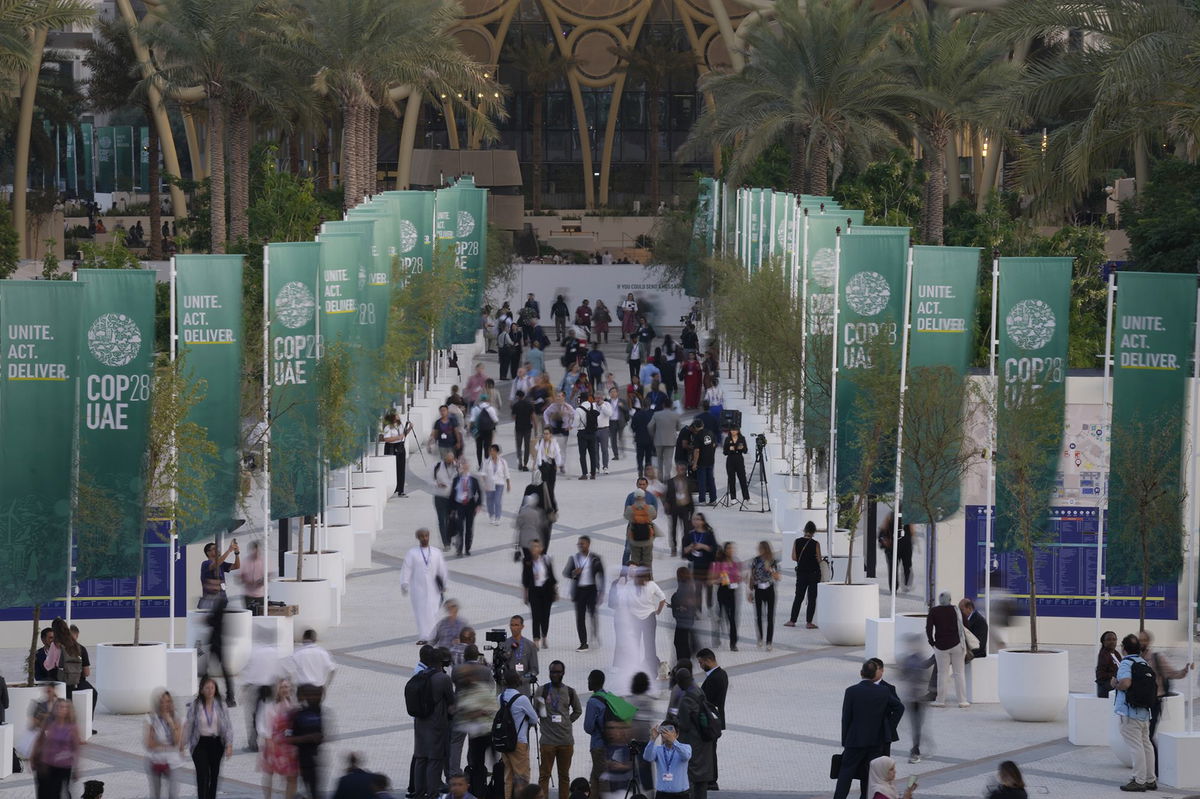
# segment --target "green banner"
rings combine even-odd
[[[833,324],[833,307],[836,272],[835,250],[839,223],[838,218],[811,214],[804,217],[802,273],[805,313],[805,363],[804,434],[807,447],[818,449],[828,447],[830,412],[829,394]]]
[[[1141,537],[1137,531],[1139,518],[1163,533],[1163,543],[1173,538],[1177,545],[1182,523],[1184,489],[1183,478],[1184,439],[1187,392],[1194,341],[1197,281],[1195,275],[1119,272],[1113,332],[1113,398],[1106,577],[1110,584],[1141,585]],[[1182,550],[1178,545],[1156,547],[1150,562],[1152,583],[1177,581],[1182,564]],[[1146,488],[1135,482],[1139,473],[1152,479],[1158,477],[1165,482],[1154,486],[1165,504],[1161,508],[1149,503]]]
[[[135,163],[134,150],[134,129],[130,126],[118,126],[113,128],[113,145],[115,156],[116,191],[132,191],[134,186],[134,167]]]
[[[699,178],[696,208],[693,223],[693,235],[689,247],[688,259],[682,282],[682,290],[689,296],[698,296],[700,290],[699,281],[701,261],[712,256],[715,231],[715,217],[717,198],[717,182],[711,178]]]
[[[108,126],[96,127],[96,151],[97,173],[95,190],[100,193],[112,193],[116,186],[116,155],[114,147],[114,128]]]
[[[928,392],[913,391],[914,386],[929,386],[945,390],[957,385],[961,390],[952,395],[961,400],[974,346],[978,273],[980,250],[968,247],[914,246],[911,286],[908,373],[909,396],[928,402],[940,401]],[[941,478],[952,470],[937,469],[936,465],[950,462],[925,455],[919,464],[915,458],[904,459],[905,497],[917,497],[926,492],[937,499],[929,506],[941,509],[939,520],[955,512],[960,504],[960,480]],[[904,509],[905,522],[929,523],[919,503],[907,502]],[[927,408],[917,424],[933,426],[942,422],[942,416]],[[958,380],[949,381],[930,371],[948,368]],[[945,424],[962,425],[960,412],[943,420]],[[940,411],[945,405],[935,406]]]
[[[81,193],[86,190],[89,195],[96,190],[93,169],[95,141],[93,123],[83,122],[80,127],[82,158],[81,156],[82,172]]]
[[[748,191],[747,199],[748,205],[748,226],[746,231],[747,241],[747,264],[751,272],[756,271],[761,260],[761,229],[763,224],[762,215],[762,196],[763,190],[754,188]]]
[[[487,190],[476,186],[473,177],[467,175],[457,179],[452,190],[457,193],[457,204],[454,225],[455,234],[454,239],[456,263],[464,272],[465,284],[465,302],[452,318],[448,333],[451,343],[464,343],[474,340],[479,324],[479,309],[483,306],[486,283],[487,236]]]
[[[320,472],[318,460],[317,395],[316,371],[320,352],[317,335],[317,299],[320,287],[319,264],[322,244],[314,242],[268,244],[266,288],[269,304],[270,424],[271,520],[317,514],[320,510]]]
[[[364,269],[360,235],[352,232],[327,232],[323,230],[319,237],[321,250],[319,255],[321,308],[319,326],[323,359],[338,354],[349,359],[347,367],[353,385],[351,399],[345,413],[327,417],[330,446],[326,448],[324,455],[335,469],[345,465],[357,457],[354,441],[364,421],[363,363],[361,341],[363,331],[359,319],[360,266]]]
[[[206,494],[208,502],[205,519],[188,528],[179,527],[180,540],[189,543],[221,535],[228,531],[235,517],[241,466],[241,399],[243,336],[242,305],[243,255],[180,255],[175,257],[176,283],[176,324],[179,346],[186,354],[186,377],[204,384],[203,400],[192,408],[187,419],[206,429],[208,438],[217,449]]]
[[[138,184],[141,190],[146,192],[150,191],[149,180],[149,128],[144,126],[139,128],[138,165]]]
[[[1010,482],[1006,447],[1023,438],[1014,432],[1014,425],[1025,425],[1019,411],[1033,400],[1035,394],[1046,394],[1049,403],[1047,412],[1062,418],[1065,407],[1065,381],[1067,370],[1072,257],[1025,258],[1000,258],[997,322],[999,331],[997,433],[996,449],[997,467],[995,542],[999,551],[1012,551],[1017,545],[1013,523],[1015,517],[1014,494],[1005,488]],[[1058,445],[1047,449],[1032,482],[1038,494],[1047,496],[1054,490],[1059,452]],[[1013,462],[1024,460],[1016,452]]]
[[[857,232],[841,236],[838,282],[836,342],[837,390],[837,484],[840,491],[852,490],[860,463],[858,436],[863,420],[863,404],[871,401],[867,391],[860,386],[867,370],[885,368],[899,373],[901,340],[908,248],[907,228],[883,233],[864,234]],[[876,484],[893,483],[895,439],[887,442],[876,473]],[[894,356],[882,364],[876,362],[879,352],[871,352],[881,342]]]
[[[382,195],[393,201],[398,209],[398,250],[400,271],[398,279],[403,287],[407,282],[409,275],[425,271],[432,267],[433,247],[433,229],[434,193],[426,191],[387,191]]]
[[[0,364],[4,370],[0,388],[0,558],[0,608],[42,604],[64,596],[67,587],[73,475],[73,423],[76,416],[80,315],[83,287],[77,283],[58,281],[4,281],[0,282]]]
[[[66,144],[64,164],[66,172],[65,178],[67,191],[78,193],[78,177],[76,135],[75,128],[72,124],[66,126]]]
[[[80,269],[77,278],[83,286],[82,345],[80,352],[80,398],[78,456],[79,499],[105,508],[94,518],[82,512],[76,522],[78,554],[76,579],[136,577],[141,553],[145,488],[144,461],[149,432],[153,375],[156,278],[153,270]]]

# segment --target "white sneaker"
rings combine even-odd
[[[607,475],[608,473],[609,475],[609,471],[608,467],[603,467],[602,469],[602,473]]]

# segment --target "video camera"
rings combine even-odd
[[[756,445],[756,451],[761,452],[766,449],[768,443],[765,434],[759,433],[754,438]]]

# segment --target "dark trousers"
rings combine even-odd
[[[533,586],[529,588],[529,599],[532,617],[533,639],[543,639],[547,634],[554,591],[553,585],[549,583],[541,587]]]
[[[588,371],[589,380],[594,390],[598,388],[601,384],[603,377],[604,370],[603,367],[597,368],[589,366]]]
[[[654,463],[655,450],[652,444],[645,444],[635,439],[637,474],[642,477],[646,468]]]
[[[690,628],[679,627],[677,622],[673,640],[676,658],[676,662],[683,660],[690,660],[695,652],[698,648],[694,630]]]
[[[434,495],[434,502],[437,518],[440,538],[444,549],[448,549],[451,543],[451,537],[449,521],[449,515],[451,499],[448,496]]]
[[[712,466],[698,466],[696,470],[696,476],[698,487],[698,501],[703,504],[705,501],[714,502],[717,500],[714,472]]]
[[[608,430],[609,444],[612,454],[612,459],[615,460],[619,459],[621,452],[621,440],[623,428],[623,424],[619,424],[615,421],[611,421]]]
[[[488,773],[486,766],[486,753],[490,745],[490,733],[470,738],[468,743],[467,768],[471,794],[477,797],[482,797],[486,796]]]
[[[773,643],[775,609],[776,605],[776,592],[773,584],[764,589],[754,588],[754,602],[756,618],[757,635],[760,642],[764,639],[764,611],[766,616],[766,634],[765,641],[769,644]]]
[[[219,662],[225,683],[225,696],[227,702],[235,702],[235,697],[233,677],[226,667],[223,652],[223,645],[216,641],[215,635],[213,640],[210,644],[205,665],[201,670],[201,677],[206,673],[212,673],[214,663]]]
[[[811,623],[815,614],[817,595],[817,588],[820,578],[820,572],[797,572],[796,594],[792,606],[789,621],[795,624],[803,600],[807,596],[806,622]]]
[[[597,432],[581,430],[577,434],[577,441],[581,471],[581,475],[595,475],[598,469],[598,445]],[[589,456],[591,465],[589,473],[587,462]]]
[[[851,782],[856,779],[860,781],[861,799],[866,799],[868,778],[867,780],[869,762],[880,754],[878,747],[864,748],[844,748],[834,796],[834,799],[844,799],[848,796]]]
[[[520,467],[525,467],[530,456],[531,450],[531,442],[532,428],[523,430],[519,429],[515,430],[515,440],[516,456],[517,462]]]
[[[320,781],[318,765],[318,759],[313,755],[308,756],[301,756],[299,759],[298,768],[300,780],[308,792],[310,799],[318,799]]]
[[[1109,698],[1110,694],[1112,690],[1110,681],[1096,681],[1097,691],[1096,696],[1099,698]]]
[[[62,799],[64,792],[69,799],[69,789],[72,773],[71,769],[51,766],[45,766],[35,771],[36,785],[36,799]]]
[[[473,540],[473,530],[477,507],[473,505],[462,505],[456,502],[451,503],[451,517],[454,537],[457,538],[456,554],[461,555],[465,551],[469,556]]]
[[[555,484],[557,472],[556,465],[552,462],[547,461],[542,463],[539,469],[551,500],[552,505],[556,507]]]
[[[596,609],[597,589],[595,585],[589,586],[577,586],[574,589],[573,599],[574,603],[578,637],[581,645],[588,645],[587,619],[590,615],[593,625],[597,627],[597,613]]]
[[[630,377],[631,381],[640,374],[641,359],[637,360],[632,360],[628,361]]]
[[[1156,778],[1159,773],[1159,759],[1156,738],[1156,732],[1162,713],[1162,698],[1160,697],[1154,703],[1151,708],[1151,716],[1149,730],[1149,735],[1151,743],[1155,756],[1155,766],[1154,773]]]
[[[478,468],[482,469],[482,462],[487,456],[492,443],[494,430],[481,431],[475,433],[475,440]],[[486,411],[481,412],[486,414]]]
[[[385,444],[385,454],[390,454],[394,455],[396,463],[396,493],[400,494],[404,494],[406,471],[406,445],[404,441],[389,443]]]
[[[195,767],[198,795],[198,799],[216,799],[220,768],[225,748],[223,740],[216,736],[201,736],[192,752],[192,759]]]
[[[677,552],[677,526],[681,527],[681,533],[686,534],[687,531],[691,529],[691,517],[694,512],[694,505],[688,505],[686,506],[673,508],[670,514],[670,544],[672,553]]]
[[[906,702],[906,712],[905,717],[910,718],[910,725],[912,740],[912,745],[910,751],[910,755],[920,755],[920,747],[925,703],[921,701]]]
[[[735,485],[740,484],[742,499],[749,499],[748,484],[744,464],[744,460],[740,457],[736,458],[728,457],[726,460],[726,468],[728,488],[728,492],[731,499],[736,499],[738,495]]]
[[[736,648],[738,639],[736,609],[737,590],[729,586],[719,586],[717,592],[717,599],[720,616],[726,619],[729,627],[729,638],[731,648]]]

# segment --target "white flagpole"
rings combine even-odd
[[[1196,589],[1196,563],[1197,531],[1200,526],[1200,497],[1196,496],[1198,446],[1200,442],[1200,363],[1200,291],[1197,295],[1196,330],[1194,337],[1193,364],[1193,378],[1191,382],[1191,403],[1192,407],[1190,476],[1187,484],[1191,490],[1191,528],[1188,535],[1187,626],[1188,650],[1188,663],[1195,663]],[[1187,730],[1189,734],[1194,732],[1194,721],[1193,716],[1195,681],[1188,679],[1187,683],[1186,710]]]
[[[901,364],[899,392],[898,425],[896,439],[895,478],[892,538],[889,588],[891,600],[890,616],[894,622],[896,615],[896,597],[898,585],[897,561],[898,537],[901,521],[901,503],[903,492],[902,464],[903,428],[907,382],[908,348],[910,328],[911,292],[913,269],[913,247],[909,246],[906,269],[902,334]]]
[[[837,331],[839,310],[840,251],[841,227],[836,230],[835,249],[835,269],[833,285],[834,289],[831,334],[830,417],[827,487],[827,552],[832,552],[832,537],[835,532],[837,508],[836,478],[837,444],[837,410],[836,410],[838,362],[837,353]],[[852,567],[848,558],[847,571]]]
[[[991,428],[991,452],[988,461],[988,490],[989,494],[988,517],[986,532],[984,573],[985,617],[990,622],[991,577],[992,551],[996,510],[996,475],[995,471],[997,436],[996,422],[1002,400],[997,382],[996,363],[998,352],[998,307],[999,255],[998,250],[994,250],[992,267],[991,324],[991,337],[989,349],[989,384],[992,389],[995,405]],[[986,654],[990,647],[988,640],[981,642]],[[927,602],[933,598],[927,597]]]
[[[769,245],[768,250],[768,258],[773,257],[776,253],[777,242],[776,237],[776,227],[777,223],[776,214],[776,202],[774,194],[772,192],[770,207],[770,224],[768,236]]]
[[[270,540],[270,496],[271,492],[270,451],[271,424],[270,415],[270,325],[269,302],[271,291],[269,260],[269,246],[264,245],[263,252],[263,388],[262,411],[264,428],[260,441],[263,451],[264,494],[262,504],[264,516],[263,525],[262,566],[264,572],[263,577],[263,616],[267,615],[269,596]]]
[[[800,435],[802,458],[806,464],[808,459],[805,420],[808,387],[807,372],[808,341],[813,329],[808,303],[807,284],[808,258],[808,209],[800,209],[801,223],[798,242],[799,274],[799,285],[802,325],[801,362],[802,390],[800,394]],[[810,471],[805,470],[806,480],[811,477]],[[806,483],[803,490],[807,491],[811,486]]]
[[[176,520],[173,516],[169,521],[170,526],[169,583],[169,617],[168,645],[171,649],[175,648],[176,567],[177,551],[177,529]],[[169,275],[169,358],[172,364],[177,360],[176,301],[177,277],[176,260],[173,255],[170,260]],[[175,458],[174,441],[172,441],[171,461]]]
[[[758,201],[759,211],[758,215],[759,223],[755,234],[757,238],[757,250],[756,267],[761,268],[765,252],[763,245],[763,232],[765,225],[765,192],[760,190],[758,196]]]
[[[1108,277],[1106,308],[1106,329],[1102,392],[1102,424],[1109,433],[1109,458],[1111,470],[1111,432],[1112,422],[1111,389],[1110,385],[1113,325],[1113,312],[1116,287],[1116,271],[1111,270]],[[1098,512],[1095,601],[1095,640],[1099,641],[1102,627],[1102,606],[1104,571],[1103,565],[1104,555],[1104,537],[1106,529],[1106,513],[1108,509],[1108,496],[1106,487],[1101,497]]]

